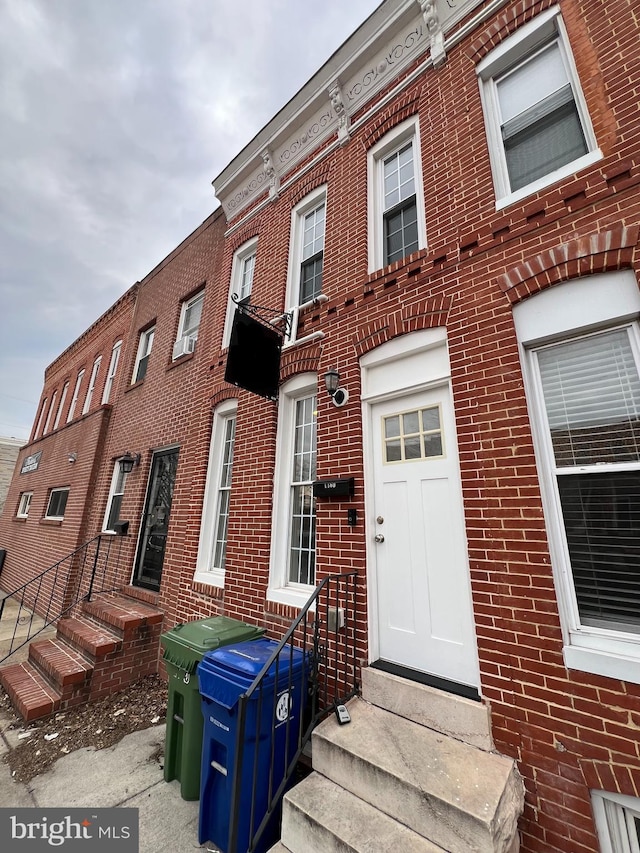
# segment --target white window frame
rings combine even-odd
[[[601,853],[638,853],[639,849],[638,841],[632,837],[628,825],[629,821],[640,817],[640,799],[625,795],[592,790],[591,796]]]
[[[414,116],[406,120],[391,130],[368,151],[368,268],[370,273],[383,268],[385,264],[384,229],[384,161],[411,141],[413,157],[418,231],[418,250],[424,249],[427,245],[421,149],[420,132],[418,116]]]
[[[582,625],[580,621],[573,587],[572,574],[565,543],[564,522],[558,496],[552,454],[535,363],[535,348],[547,343],[563,341],[589,332],[637,322],[640,312],[640,294],[633,271],[627,270],[579,278],[546,290],[514,306],[513,313],[519,345],[544,510],[564,643],[563,652],[565,665],[569,668],[640,684],[640,634]]]
[[[198,292],[188,299],[183,301],[181,305],[181,310],[176,341],[176,344],[180,343],[185,337],[191,342],[189,352],[193,351],[195,343],[198,338],[198,334],[202,316],[202,309],[204,301],[204,288],[201,288]],[[188,328],[185,327],[187,311],[199,302],[201,303],[200,316],[197,326]],[[177,352],[177,348],[174,345],[173,360],[175,360],[187,352]]]
[[[288,580],[289,568],[289,544],[295,427],[296,404],[298,400],[318,393],[317,375],[313,373],[305,373],[294,377],[282,386],[279,397],[273,511],[270,563],[269,586],[267,593],[268,600],[296,607],[304,606],[315,586],[292,583]]]
[[[122,340],[118,340],[113,346],[108,370],[103,391],[101,403],[104,404],[108,403],[110,398],[112,389],[119,363],[122,345]]]
[[[33,492],[26,491],[21,493],[20,495],[18,508],[16,513],[16,517],[21,518],[27,518],[29,514],[29,511],[33,496]]]
[[[50,515],[49,513],[53,496],[58,493],[67,492],[67,498],[65,502],[65,513],[68,501],[69,487],[61,487],[59,488],[52,488],[49,493],[47,500],[47,506],[45,514],[45,519],[61,521],[64,519],[64,513],[61,515]]]
[[[477,66],[477,71],[484,114],[490,161],[496,197],[496,209],[501,209],[587,167],[602,157],[595,135],[571,50],[566,30],[558,6],[553,6],[520,28],[486,56]],[[520,61],[525,61],[536,49],[555,37],[557,41],[571,88],[588,150],[586,154],[515,191],[511,191],[502,137],[496,78]]]
[[[214,415],[205,490],[197,559],[194,581],[224,588],[225,568],[212,566],[219,516],[225,443],[228,424],[233,420],[237,421],[237,400],[227,400],[217,406]],[[227,543],[228,541],[228,525],[227,527]],[[224,490],[230,492],[230,488]]]
[[[34,440],[37,439],[41,432],[46,410],[47,408],[48,398],[44,397],[40,411],[34,435]]]
[[[75,413],[75,411],[79,397],[82,381],[85,373],[85,369],[81,368],[78,373],[70,406],[66,421],[68,423],[72,421]]]
[[[132,375],[131,384],[144,381],[146,377],[148,366],[148,360],[152,351],[155,335],[155,325],[152,326],[139,332],[139,339],[137,352]],[[147,367],[145,367],[144,375],[139,380],[137,377],[141,362],[147,358]]]
[[[56,416],[53,426],[54,431],[58,428],[61,420],[63,409],[65,403],[68,390],[70,384],[69,380],[64,382],[63,386]]]
[[[227,308],[222,346],[224,348],[229,346],[232,324],[237,305],[231,297],[236,293],[241,301],[250,299],[255,277],[255,263],[257,255],[258,237],[253,237],[236,250],[233,258],[227,304]],[[243,280],[246,264],[253,256],[253,268],[251,274],[251,283],[248,293],[243,292]]]
[[[115,533],[114,529],[108,526],[109,519],[111,514],[112,505],[114,498],[124,496],[128,474],[121,472],[120,458],[115,463],[103,521],[102,532],[107,533]]]
[[[323,276],[324,274],[324,248],[326,241],[327,203],[327,186],[323,185],[311,192],[294,207],[291,214],[290,243],[286,292],[286,310],[293,313],[290,333],[285,339],[285,345],[296,341],[297,331],[297,322],[299,310],[327,299],[323,292],[313,299],[302,302],[300,292],[302,283],[301,278],[303,255],[304,223],[307,216],[324,204],[325,210],[325,226],[323,238]]]
[[[55,407],[57,396],[57,390],[54,390],[52,394],[47,416],[43,431],[43,436],[49,433],[50,429],[50,425]]]
[[[87,414],[90,408],[102,360],[102,356],[98,356],[95,360],[93,365],[88,388],[85,399],[82,411],[82,415]]]

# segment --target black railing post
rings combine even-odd
[[[97,539],[96,548],[94,556],[89,588],[87,595],[87,601],[91,601],[91,597],[93,592],[93,588],[95,580],[96,569],[97,569],[98,558],[100,551],[101,539],[101,535],[98,535]]]

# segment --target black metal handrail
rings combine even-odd
[[[299,615],[289,628],[246,693],[239,698],[237,714],[237,731],[227,853],[254,853],[268,828],[277,817],[283,795],[290,786],[302,753],[318,723],[334,709],[358,693],[355,614],[357,571],[326,577],[315,590]],[[263,703],[269,703],[270,731],[262,731]],[[253,756],[247,754],[244,747],[253,742]],[[255,714],[247,714],[251,702],[256,704]],[[265,771],[264,751],[268,749],[268,767]],[[250,715],[256,728],[248,732]],[[247,793],[250,789],[250,806],[247,814]]]
[[[113,591],[119,588],[115,583],[120,574],[118,570],[122,546],[122,536],[99,534],[20,586],[8,592],[0,600],[0,622],[3,617],[6,601],[10,599],[17,605],[17,613],[8,652],[0,660],[1,664],[16,651],[29,643],[37,635],[70,611],[82,600],[91,600],[92,595],[99,592]],[[26,636],[18,635],[18,627],[27,625]],[[112,554],[115,538],[118,542],[116,554]]]

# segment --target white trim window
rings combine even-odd
[[[128,475],[121,470],[120,460],[118,459],[115,463],[103,524],[103,532],[115,532],[114,524],[120,520],[120,513],[122,502],[124,496],[126,480]]]
[[[477,67],[484,111],[489,150],[498,207],[502,207],[587,166],[600,156],[563,22],[558,7],[553,7],[522,27],[487,56]]]
[[[223,340],[223,347],[228,347],[231,334],[231,330],[237,302],[248,303],[252,292],[255,267],[257,253],[258,237],[248,241],[236,250],[233,259]],[[236,302],[232,297],[236,296]]]
[[[220,403],[215,412],[210,451],[195,580],[223,587],[228,536],[228,530],[237,411],[237,402],[233,400]]]
[[[82,415],[87,414],[90,408],[97,380],[102,359],[102,356],[98,356],[95,360],[93,365],[88,388],[82,411]]]
[[[18,508],[16,513],[16,517],[21,518],[27,518],[29,514],[29,511],[33,496],[33,492],[22,492],[20,496]]]
[[[43,431],[43,435],[46,435],[49,431],[52,418],[55,407],[57,396],[57,390],[54,390],[52,394],[51,400],[45,424]]]
[[[67,379],[64,384],[62,390],[59,404],[55,420],[53,426],[54,431],[58,428],[60,423],[67,394],[69,387],[70,383]]]
[[[63,520],[66,508],[70,488],[56,488],[50,490],[45,517],[46,519],[57,520]]]
[[[629,796],[592,790],[591,794],[599,840],[602,853],[640,853],[640,799]]]
[[[81,369],[78,373],[70,406],[66,421],[68,423],[72,421],[74,416],[80,392],[82,381],[84,376],[85,370]]]
[[[110,398],[112,389],[119,363],[122,345],[122,340],[118,340],[113,346],[108,370],[102,397],[102,404],[108,403]]]
[[[633,273],[622,272],[575,280],[544,292],[514,307],[514,315],[521,345],[552,556],[565,637],[564,657],[568,667],[640,683],[640,590],[637,568],[640,558],[640,332],[637,321],[627,319],[640,312],[640,297]]]
[[[279,412],[274,503],[274,521],[272,529],[271,565],[269,598],[286,604],[301,605],[307,600],[310,591],[315,585],[316,529],[315,499],[313,495],[313,483],[316,477],[317,439],[317,379],[315,374],[303,374],[286,383],[281,390]]]
[[[189,299],[182,302],[177,338],[173,350],[173,360],[190,353],[194,351],[201,319],[204,297],[204,288]]]
[[[369,247],[369,272],[374,271],[404,258],[419,249],[426,247],[426,232],[424,212],[424,200],[420,154],[420,139],[418,117],[412,117],[391,130],[368,153],[368,165],[369,185],[368,195]]]
[[[146,375],[150,355],[152,350],[155,333],[155,326],[140,332],[138,348],[132,376],[132,384],[143,381]]]
[[[296,340],[297,310],[301,307],[313,304],[322,296],[326,210],[326,186],[322,186],[311,193],[295,206],[292,211],[290,248],[286,300],[287,310],[293,312],[293,320],[288,342]]]
[[[48,401],[48,397],[44,397],[41,407],[36,427],[34,434],[34,439],[37,439],[41,433],[41,431],[44,419]]]

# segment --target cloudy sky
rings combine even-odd
[[[142,278],[217,206],[210,182],[379,4],[380,0],[177,0],[0,0],[0,436],[28,437],[42,387],[45,367],[134,282]]]

